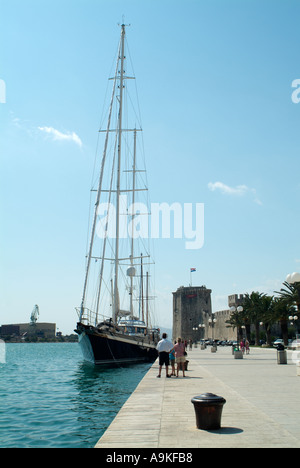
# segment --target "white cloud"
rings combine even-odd
[[[237,195],[243,195],[248,191],[248,187],[244,185],[238,185],[238,186],[234,188],[227,185],[221,182],[217,182],[213,183],[209,182],[208,187],[211,191],[220,190],[222,194]]]
[[[54,140],[65,141],[71,141],[78,145],[80,147],[82,147],[82,142],[79,136],[74,132],[63,133],[52,127],[38,127],[39,130],[52,136]]]
[[[256,194],[256,190],[245,185],[238,185],[235,187],[231,187],[221,182],[209,182],[208,185],[209,190],[214,191],[219,190],[222,194],[236,196],[243,196],[249,193],[251,193],[255,196],[254,201],[256,203],[262,206],[262,202],[257,198]]]

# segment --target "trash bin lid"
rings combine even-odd
[[[210,403],[208,402],[215,403],[225,403],[226,401],[223,397],[216,395],[212,393],[204,393],[200,395],[193,397],[191,401],[194,403],[201,402],[205,403],[203,402]]]

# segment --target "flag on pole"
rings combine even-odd
[[[190,286],[192,286],[192,272],[196,272],[196,268],[190,268]]]

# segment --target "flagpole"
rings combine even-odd
[[[196,271],[196,268],[190,268],[190,286],[192,286],[192,273]]]

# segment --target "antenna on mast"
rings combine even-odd
[[[130,24],[125,24],[125,16],[123,13],[122,18],[122,24],[118,23],[118,26],[127,27],[132,25]]]

